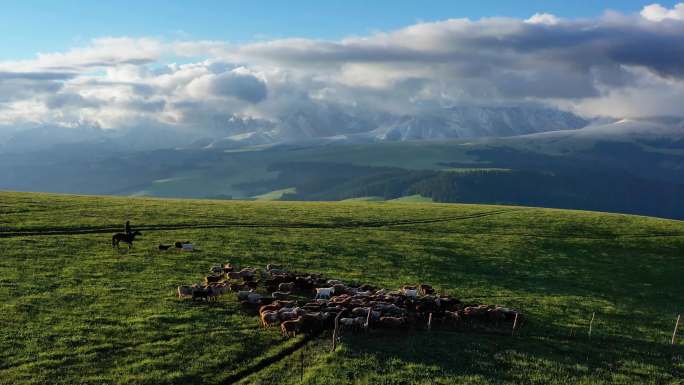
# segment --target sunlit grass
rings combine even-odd
[[[528,320],[517,337],[442,331],[380,333],[345,337],[338,351],[330,353],[329,335],[306,344],[304,383],[396,384],[507,383],[673,383],[684,374],[680,347],[673,351],[668,344],[684,292],[684,223],[643,217],[558,210],[469,205],[344,202],[334,203],[204,201],[83,197],[37,194],[0,193],[0,233],[108,227],[121,228],[127,218],[137,227],[165,224],[270,224],[276,227],[234,227],[146,231],[132,251],[112,251],[108,234],[0,237],[0,383],[153,383],[172,384],[217,383],[296,342],[282,340],[275,329],[260,330],[255,316],[244,313],[231,295],[209,305],[175,299],[175,286],[200,281],[210,265],[228,261],[251,266],[273,262],[349,280],[359,280],[389,287],[426,281],[441,291],[469,300],[503,304],[521,309]],[[244,378],[245,383],[299,384],[299,352]],[[200,250],[193,253],[157,252],[156,245],[190,239]],[[585,336],[592,312],[597,312],[592,341]],[[454,219],[431,223],[409,223],[437,218]],[[492,212],[497,214],[454,220],[475,214]]]

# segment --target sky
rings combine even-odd
[[[383,117],[407,114],[429,117],[445,107],[461,105],[542,105],[572,112],[587,117],[684,116],[684,3],[623,0],[599,1],[296,1],[248,2],[226,1],[24,1],[3,1],[0,24],[0,131],[41,126],[58,128],[89,127],[108,129],[153,127],[203,131],[218,125],[242,130],[258,121],[263,127],[283,126],[291,132],[305,133],[321,125],[347,124],[350,131]]]
[[[491,0],[471,1],[347,0],[253,1],[207,0],[196,2],[177,0],[130,0],[108,1],[42,0],[5,0],[0,13],[0,59],[12,59],[29,58],[40,52],[63,50],[91,39],[106,36],[159,37],[240,42],[289,37],[301,37],[325,39],[338,39],[349,36],[396,29],[422,21],[432,21],[465,17],[473,19],[497,16],[525,18],[536,13],[548,13],[568,18],[597,17],[609,9],[626,13],[637,13],[651,2],[640,0],[570,1],[564,0]],[[672,7],[677,1],[659,1],[662,6]]]

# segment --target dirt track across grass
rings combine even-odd
[[[135,226],[135,230],[146,231],[183,230],[233,228],[281,228],[304,229],[337,229],[374,228],[431,224],[481,218],[526,210],[522,209],[492,210],[467,215],[411,220],[385,221],[355,221],[335,223],[298,222],[290,223],[227,222],[223,223],[212,223],[196,224],[188,223],[167,225],[163,224],[144,224]],[[106,227],[57,227],[31,228],[19,230],[11,229],[0,230],[0,238],[6,238],[26,236],[46,236],[114,233],[121,231],[120,227],[104,226]],[[684,237],[684,233],[676,232],[672,233],[648,234],[627,233],[623,234],[591,235],[583,233],[571,233],[546,235],[542,234],[532,234],[517,232],[487,232],[488,235],[539,238],[587,239],[606,240],[622,238],[650,238],[673,237]],[[464,236],[472,232],[463,232]]]
[[[176,230],[193,229],[208,229],[242,227],[267,228],[303,228],[326,229],[363,228],[385,227],[436,223],[472,219],[501,214],[513,211],[517,211],[521,209],[512,209],[508,210],[498,210],[482,212],[468,215],[415,220],[351,222],[341,223],[262,223],[234,222],[211,224],[181,224],[165,225],[161,224],[141,225],[136,225],[134,229],[142,231]],[[24,236],[80,235],[85,234],[111,233],[121,231],[120,227],[86,227],[64,228],[50,227],[52,228],[36,228],[32,229],[0,231],[0,238]]]

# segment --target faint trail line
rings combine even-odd
[[[295,353],[309,342],[320,335],[321,331],[316,333],[306,333],[302,339],[291,346],[286,348],[271,356],[263,358],[254,364],[227,377],[221,384],[233,384],[241,381],[278,362]]]
[[[505,209],[475,213],[466,215],[434,218],[408,220],[388,221],[347,222],[339,223],[314,223],[308,222],[272,223],[229,222],[217,224],[179,224],[165,225],[161,224],[136,226],[135,230],[146,231],[175,230],[192,229],[242,228],[287,228],[336,229],[369,228],[387,227],[422,224],[427,224],[472,219],[496,215],[516,211],[520,211],[525,209]],[[0,238],[4,238],[24,236],[45,236],[111,233],[121,231],[121,227],[108,226],[103,227],[59,228],[53,228],[0,231]]]
[[[510,209],[493,210],[464,215],[421,219],[389,221],[355,221],[335,223],[296,222],[286,223],[231,222],[220,223],[194,224],[190,223],[168,224],[153,224],[136,226],[136,230],[147,231],[180,230],[235,228],[271,228],[294,229],[343,229],[391,227],[441,223],[479,218],[529,210],[525,208]],[[552,234],[538,234],[517,232],[485,231],[480,232],[476,231],[465,232],[461,231],[450,231],[450,233],[469,236],[480,236],[484,235],[499,236],[509,236],[533,238],[612,240],[621,239],[644,239],[653,238],[684,237],[684,233],[622,234],[613,234],[595,235],[574,233]],[[6,238],[28,236],[43,236],[97,234],[120,232],[121,226],[108,226],[94,227],[61,228],[57,227],[45,228],[32,228],[20,230],[0,230],[0,238]]]
[[[480,236],[484,235],[495,236],[505,236],[549,239],[578,239],[601,240],[634,239],[665,238],[672,237],[684,237],[684,233],[671,233],[635,234],[616,234],[594,235],[575,233],[570,233],[566,232],[562,234],[537,234],[517,232],[499,232],[493,231],[489,232],[476,232],[450,231],[451,234],[456,234],[466,236]]]

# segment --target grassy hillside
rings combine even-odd
[[[674,349],[668,345],[677,313],[683,312],[684,223],[643,217],[558,210],[495,206],[360,202],[329,203],[204,201],[63,196],[46,194],[0,193],[0,384],[56,383],[217,384],[232,382],[272,384],[352,384],[619,383],[623,384],[676,383],[684,378],[683,337]],[[424,281],[459,298],[511,306],[523,310],[528,321],[516,336],[445,331],[381,332],[344,337],[341,347],[331,354],[329,334],[312,340],[281,338],[275,329],[260,330],[256,316],[244,314],[231,294],[212,304],[176,299],[175,286],[200,281],[210,265],[228,261],[250,266],[274,262],[343,279],[354,279],[389,287]],[[115,252],[109,244],[111,232],[121,229],[126,218],[144,234],[132,251]],[[157,252],[157,243],[191,239],[200,250],[193,253]],[[597,312],[591,341],[585,336],[592,312]],[[305,369],[300,381],[301,358]]]
[[[256,200],[268,201],[279,200],[286,194],[291,194],[296,193],[296,189],[292,188],[276,190],[270,192],[252,197]]]
[[[517,205],[592,210],[684,219],[684,203],[680,198],[684,193],[684,158],[676,143],[586,139],[579,141],[561,137],[533,136],[495,139],[353,144],[295,144],[246,148],[235,150],[190,150],[174,149],[127,153],[58,147],[44,152],[20,154],[0,154],[0,189],[23,191],[46,191],[66,193],[195,198],[200,199],[251,199],[258,197],[269,200],[334,201],[373,196],[386,200],[421,195],[437,202]]]

